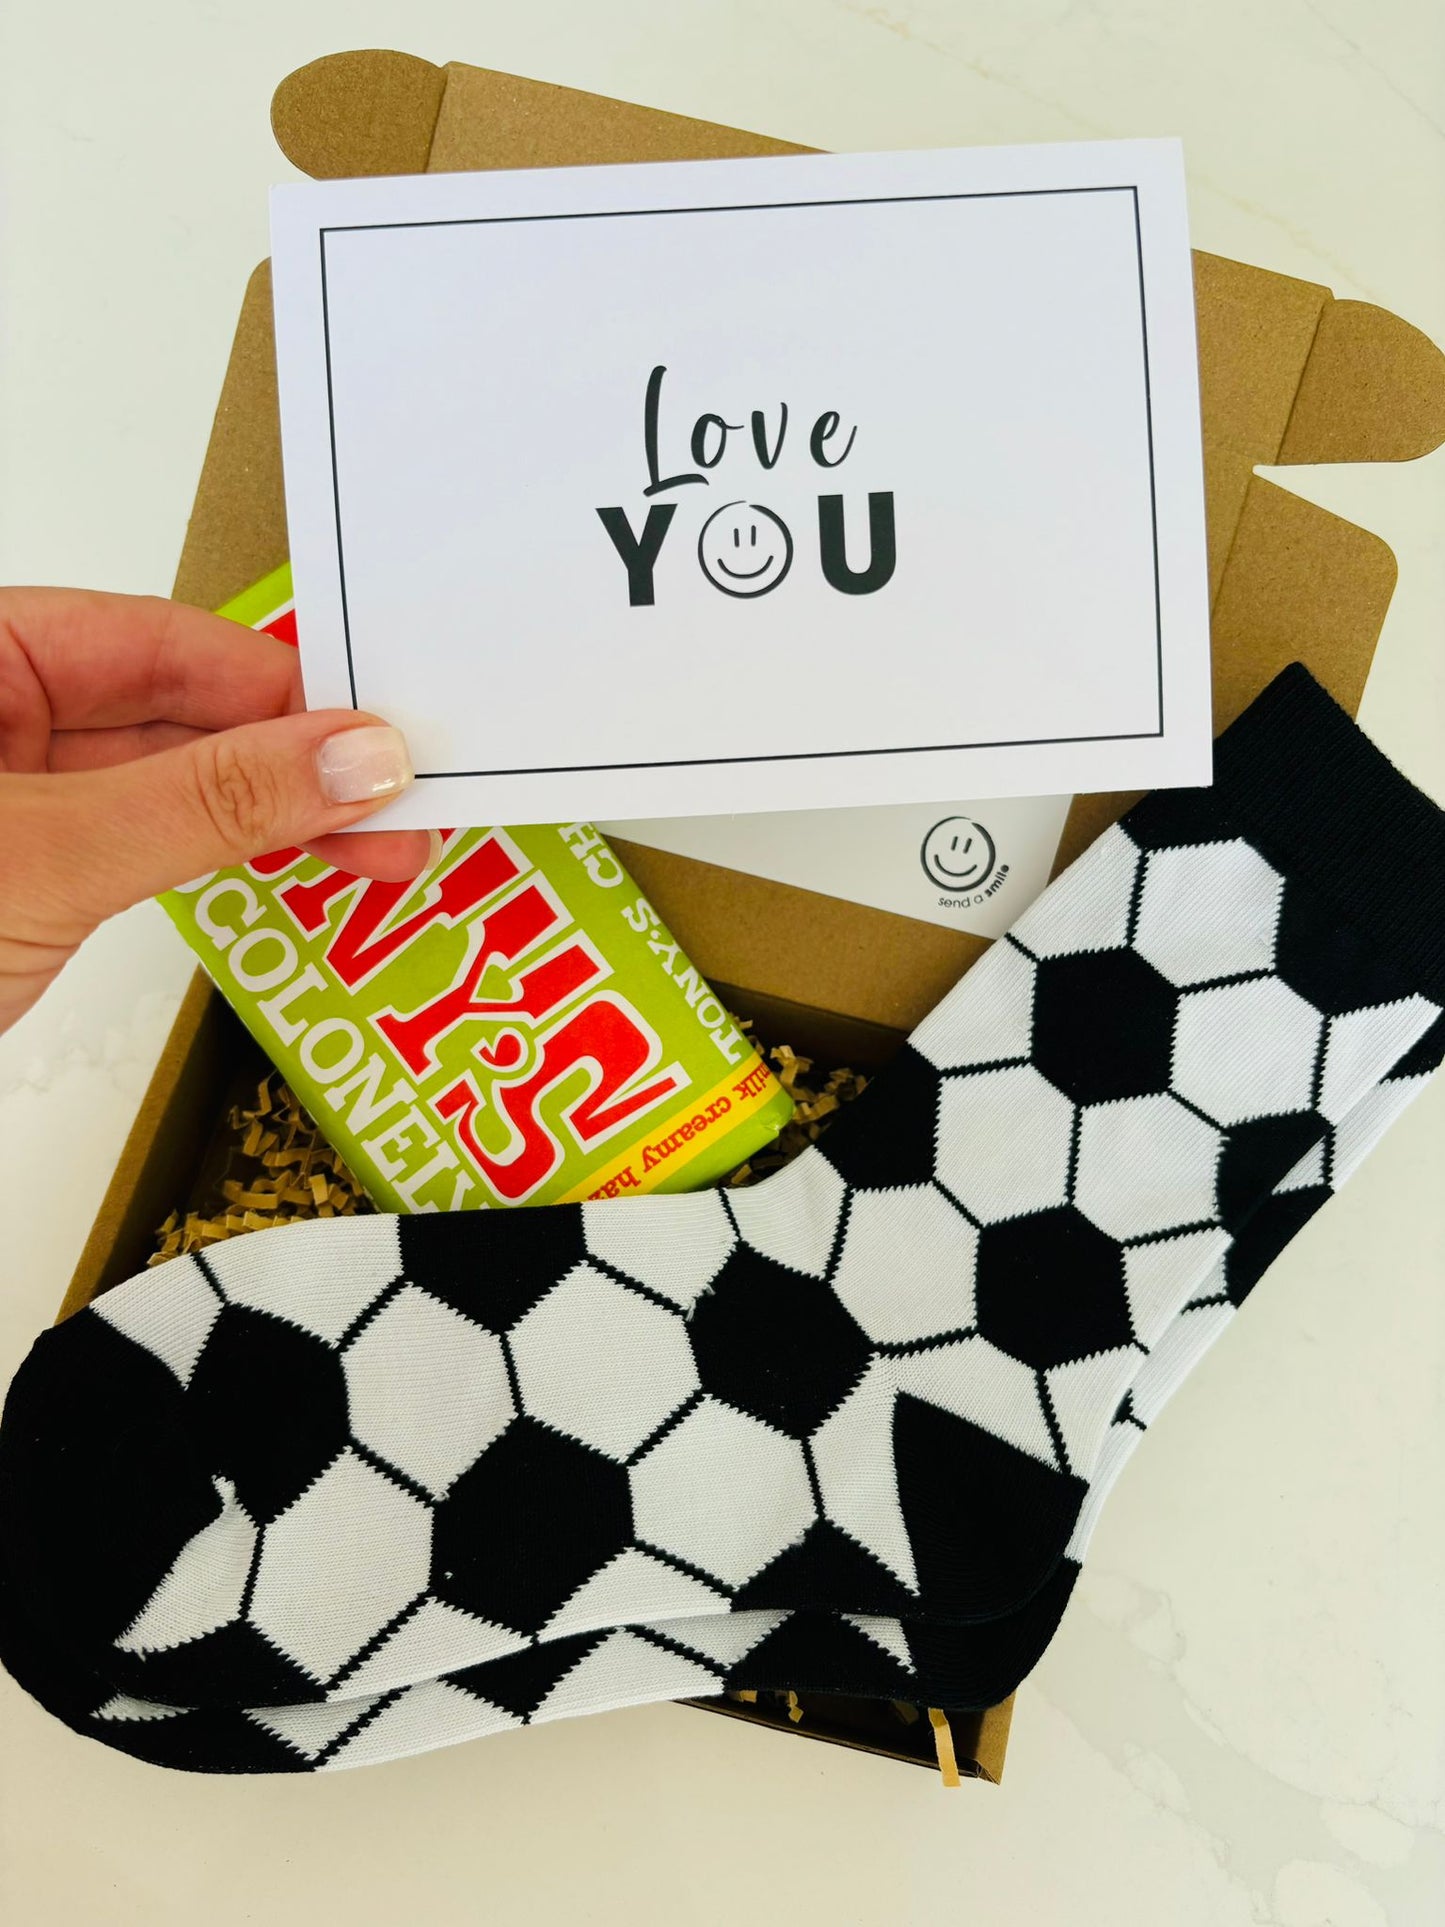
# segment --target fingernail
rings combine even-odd
[[[414,773],[405,740],[400,731],[388,725],[368,725],[342,731],[324,740],[317,751],[317,767],[321,790],[329,802],[340,805],[378,800],[401,793],[412,782]]]

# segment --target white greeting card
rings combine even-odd
[[[308,701],[373,709],[407,731],[420,781],[387,815],[397,826],[754,811],[1200,783],[1209,780],[1208,618],[1191,272],[1178,144],[1149,141],[472,174],[289,185],[273,194],[276,312],[289,523]]]

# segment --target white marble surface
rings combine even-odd
[[[1020,1697],[1005,1786],[946,1793],[917,1771],[783,1740],[668,1706],[542,1730],[329,1781],[237,1784],[162,1776],[72,1738],[0,1679],[0,1915],[26,1927],[318,1922],[360,1927],[512,1920],[653,1923],[967,1921],[1091,1927],[1424,1927],[1445,1917],[1445,1509],[1445,1232],[1439,1199],[1445,1091],[1437,1088],[1298,1244],[1150,1436],[1115,1495],[1059,1639]],[[152,0],[143,8],[14,0],[0,24],[3,340],[0,350],[0,576],[154,590],[168,584],[245,274],[265,249],[265,186],[282,175],[264,113],[276,78],[321,51],[372,43],[473,60],[839,148],[1177,132],[1187,141],[1198,243],[1387,304],[1445,340],[1445,13],[1431,0],[729,0],[307,0]],[[160,914],[146,908],[108,929],[0,1051],[0,1165],[11,1206],[0,1307],[0,1375],[54,1309],[189,969]],[[1403,569],[1363,716],[1407,771],[1439,792],[1445,680],[1445,455],[1401,468],[1294,471],[1290,485],[1387,537]]]

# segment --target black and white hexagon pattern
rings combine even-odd
[[[426,1606],[407,1621],[412,1643],[390,1642],[387,1665],[356,1674],[373,1689],[327,1704],[276,1705],[204,1715],[119,1693],[70,1706],[81,1727],[144,1759],[195,1765],[198,1744],[208,1765],[239,1770],[330,1771],[450,1744],[513,1727],[662,1698],[712,1692],[727,1684],[795,1682],[817,1689],[892,1697],[943,1697],[930,1665],[956,1666],[951,1631],[906,1630],[897,1618],[744,1611],[684,1621],[601,1628],[590,1635],[562,1634],[543,1647],[505,1649],[499,1659],[428,1677],[425,1664],[445,1660],[444,1618]],[[1145,1359],[1106,1435],[1096,1473],[1066,1552],[1075,1567],[1082,1561],[1102,1498],[1146,1427],[1304,1217],[1347,1179],[1379,1136],[1424,1084],[1439,1055],[1438,1022],[1434,1046],[1415,1064],[1412,1053],[1294,1166]],[[813,1455],[887,1459],[848,1426],[878,1413],[885,1361],[875,1359],[865,1378],[867,1389],[812,1437]],[[582,1589],[573,1602],[583,1611],[605,1602],[619,1619],[627,1612],[635,1563],[624,1559],[609,1566],[607,1587]],[[182,1310],[190,1281],[182,1272],[170,1347],[174,1366],[184,1370],[196,1337]],[[969,1639],[961,1650],[986,1666],[982,1680],[966,1662],[965,1696],[987,1683],[987,1660]],[[1055,1618],[1047,1587],[1041,1596],[1045,1634]],[[1012,1658],[1027,1663],[1037,1649],[1028,1639]],[[254,1535],[240,1535],[241,1562],[249,1560]],[[929,1348],[942,1362],[952,1351],[947,1344]],[[203,1297],[200,1326],[215,1322]],[[107,1355],[100,1370],[108,1378],[116,1360]]]
[[[926,1020],[892,1068],[819,1145],[754,1189],[526,1211],[324,1222],[230,1242],[110,1294],[94,1311],[163,1361],[179,1381],[215,1487],[215,1517],[187,1543],[115,1647],[183,1699],[187,1665],[218,1641],[252,1656],[256,1705],[338,1704],[374,1694],[452,1691],[435,1677],[482,1665],[518,1684],[500,1719],[531,1718],[573,1641],[589,1692],[598,1667],[639,1665],[640,1623],[732,1618],[762,1639],[776,1611],[824,1605],[880,1615],[962,1611],[949,1586],[948,1521],[967,1523],[984,1466],[993,1498],[1011,1477],[1031,1508],[1053,1480],[1064,1530],[1138,1364],[1222,1257],[1233,1218],[1244,1216],[1407,1051],[1437,1013],[1354,942],[1322,928],[1320,907],[1238,836],[1202,837],[1160,813],[1110,830]],[[679,1692],[710,1690],[686,1670],[706,1662],[679,1655]]]

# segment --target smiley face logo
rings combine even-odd
[[[760,505],[734,501],[719,508],[704,524],[698,539],[698,560],[707,579],[723,592],[736,597],[755,597],[766,593],[780,584],[790,568],[794,548],[789,530],[777,515]]]
[[[979,888],[993,871],[996,861],[996,846],[985,826],[966,816],[954,816],[942,820],[929,830],[922,844],[921,859],[925,872],[933,883],[950,892],[967,892]]]

